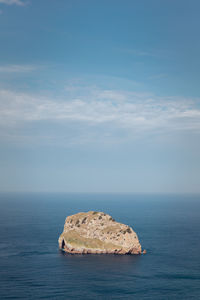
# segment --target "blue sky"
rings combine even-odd
[[[200,25],[199,13],[200,5],[199,0],[167,0],[130,0],[69,0],[0,0],[0,187],[1,191],[95,192],[162,193],[200,193],[200,93],[199,89],[200,69],[200,41],[199,37]]]

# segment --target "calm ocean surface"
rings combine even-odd
[[[150,299],[200,299],[200,196],[118,195],[54,194],[0,194],[0,299]],[[147,250],[147,254],[139,256],[95,255],[66,255],[59,251],[57,241],[62,230],[66,216],[76,212],[94,210],[103,211],[113,216],[116,220],[129,225],[137,232],[143,248]]]

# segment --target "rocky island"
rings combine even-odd
[[[111,216],[102,212],[90,211],[88,212],[81,212],[67,217],[65,223],[63,232],[60,236],[58,241],[59,245],[59,248],[68,253],[81,254],[87,254],[91,253],[98,254],[142,254],[142,249],[136,233],[134,232],[132,228],[128,226],[121,223],[116,222]]]

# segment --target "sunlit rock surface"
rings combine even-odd
[[[141,246],[136,233],[128,226],[121,223],[116,222],[111,216],[102,212],[88,211],[90,212],[81,212],[67,217],[65,223],[63,232],[60,236],[58,241],[59,243],[59,247],[64,251],[69,253],[86,254],[92,253],[97,254],[141,254],[142,252]]]

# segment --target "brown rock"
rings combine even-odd
[[[110,254],[141,254],[142,250],[136,233],[129,226],[116,222],[110,215],[100,212],[91,211],[84,213],[80,213],[67,217],[65,223],[63,232],[60,236],[58,241],[59,243],[59,247],[64,251],[68,253],[87,254],[93,253],[98,254],[103,254],[101,253]],[[142,252],[146,254],[145,250]]]

